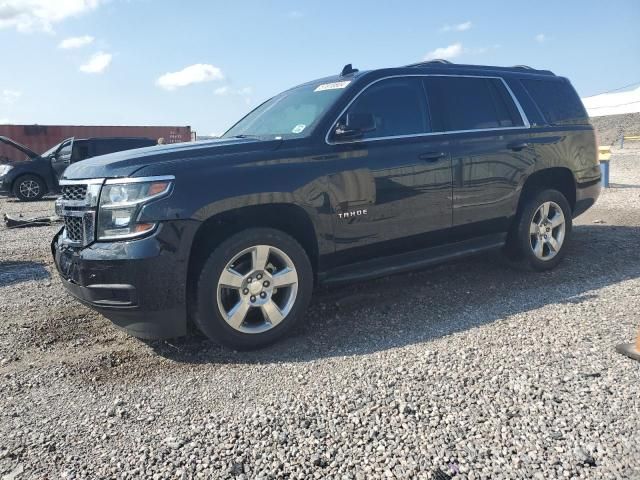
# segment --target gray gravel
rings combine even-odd
[[[69,299],[53,271],[48,243],[56,227],[0,231],[0,474],[5,478],[449,478],[490,479],[539,478],[640,478],[640,364],[614,352],[616,343],[632,341],[640,324],[640,150],[613,153],[611,177],[615,187],[604,193],[595,208],[577,220],[569,255],[557,270],[540,275],[509,266],[499,255],[488,255],[405,276],[399,276],[317,294],[305,322],[291,338],[260,352],[238,353],[222,349],[197,336],[168,342],[143,342],[126,336],[97,314]],[[27,205],[0,198],[0,212],[51,209],[51,201]]]

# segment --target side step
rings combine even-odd
[[[400,254],[377,258],[336,268],[325,273],[320,279],[320,285],[334,285],[381,277],[421,269],[456,259],[503,247],[506,240],[506,233],[499,233],[485,236],[450,244]]]

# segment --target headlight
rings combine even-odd
[[[100,197],[97,225],[97,240],[113,240],[136,237],[147,233],[155,228],[156,223],[148,223],[138,222],[138,217],[143,206],[150,201],[167,195],[170,191],[173,177],[157,177],[139,181],[132,179],[124,181],[116,180],[108,180],[103,187]]]
[[[0,165],[0,176],[3,176],[7,174],[13,167],[14,166],[8,165]]]

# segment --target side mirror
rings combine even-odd
[[[361,136],[367,132],[373,131],[377,128],[373,114],[367,113],[347,113],[344,126],[340,124],[336,127],[335,136],[339,138],[356,138]]]

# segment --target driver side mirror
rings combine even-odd
[[[373,114],[367,113],[347,113],[344,124],[338,124],[335,131],[335,136],[338,138],[357,138],[368,132],[376,130],[376,123]]]

